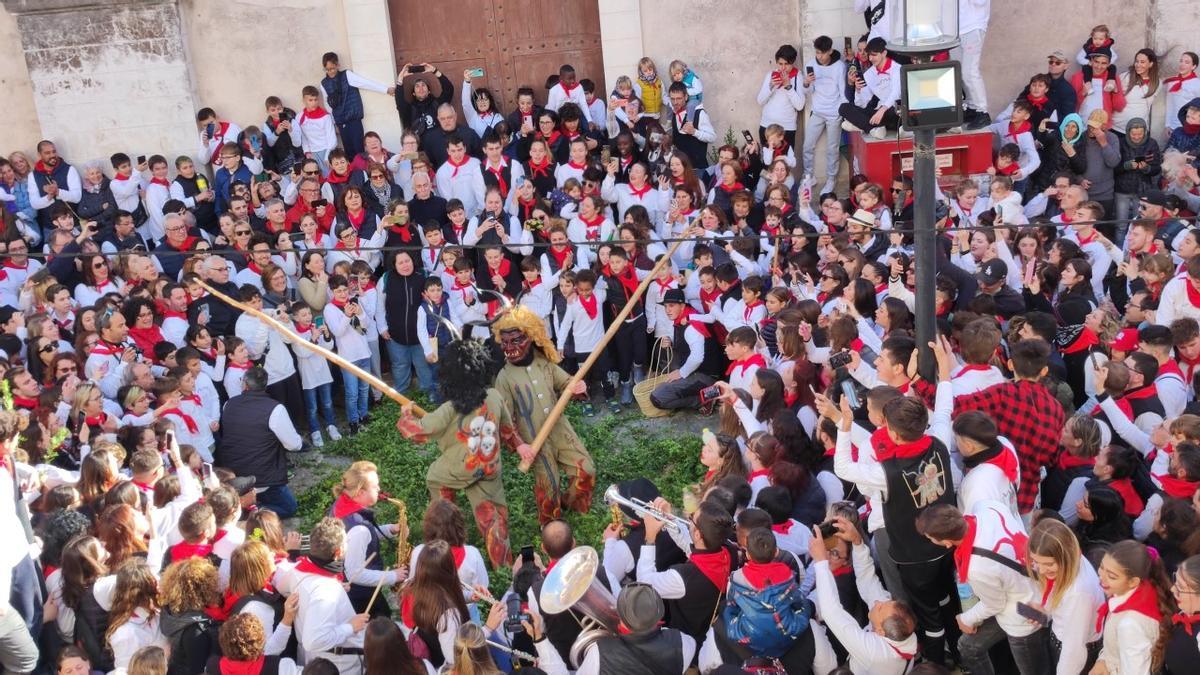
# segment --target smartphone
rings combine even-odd
[[[328,205],[328,200],[321,198],[323,199],[318,199],[311,202],[311,206],[314,208],[326,206]]]
[[[812,66],[806,66],[806,74],[810,76],[814,75],[814,67]]]
[[[293,244],[303,241],[305,236],[303,232],[289,233],[289,238]]]
[[[201,476],[203,480],[207,480],[212,474],[213,469],[211,463],[203,462],[201,468]]]
[[[861,403],[857,390],[853,382],[849,378],[842,380],[840,385],[843,396],[847,397],[847,401],[852,409],[857,409],[860,407]]]
[[[409,67],[409,73],[422,73],[426,71],[424,65],[413,65]]]
[[[832,355],[829,357],[828,361],[830,368],[835,370],[847,366],[852,360],[851,353],[848,351],[843,351]]]
[[[469,71],[469,75],[473,78],[479,78],[484,77],[485,73],[484,68],[474,68]]]
[[[140,165],[145,163],[147,158],[146,155],[139,155],[137,158],[137,165]]]
[[[1089,353],[1089,358],[1091,365],[1093,369],[1098,369],[1099,365],[1097,361],[1096,353],[1094,351]]]
[[[754,138],[749,130],[743,130],[742,132],[745,140],[748,144],[754,142]]]
[[[1018,615],[1046,626],[1049,622],[1049,618],[1047,614],[1035,608],[1028,604],[1022,602],[1018,602],[1016,608]]]
[[[314,326],[319,329],[324,327],[324,320],[323,315],[318,315],[314,317]]]
[[[699,397],[702,404],[707,402],[717,400],[720,396],[720,389],[718,386],[714,385],[700,390]]]
[[[209,123],[206,127],[206,134],[211,140],[216,130],[216,123]]]
[[[601,150],[601,163],[606,166],[611,158],[611,149],[608,145],[604,145]]]
[[[520,553],[523,563],[529,563],[534,561],[534,550],[532,545],[526,545],[521,547]]]

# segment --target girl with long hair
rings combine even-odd
[[[433,671],[426,662],[413,656],[399,627],[390,618],[376,617],[367,623],[364,634],[364,675],[425,675]]]
[[[216,619],[224,618],[225,614],[220,606],[221,596],[218,586],[218,571],[208,559],[200,557],[190,557],[174,563],[163,570],[158,601],[161,608],[160,627],[170,646],[170,669],[172,673],[188,674],[202,672],[217,642],[215,633]]]
[[[105,638],[111,650],[115,669],[126,670],[134,654],[143,647],[152,646],[166,647],[168,643],[159,628],[158,583],[150,568],[144,561],[130,560],[117,568],[109,615],[109,624]]]
[[[427,544],[439,540],[446,542],[449,546],[456,564],[457,574],[462,584],[470,588],[478,586],[487,587],[491,584],[485,560],[478,548],[466,542],[467,530],[464,515],[455,502],[447,499],[438,499],[431,502],[425,511],[422,523],[423,542],[415,547],[412,552],[410,566],[415,566],[417,560],[424,551]],[[473,593],[463,589],[466,597]]]
[[[723,433],[714,434],[706,433],[701,447],[700,462],[707,470],[701,484],[702,490],[706,490],[714,485],[727,476],[738,476],[746,479],[746,470],[741,450],[736,438]]]
[[[106,508],[100,513],[96,526],[97,534],[108,554],[108,565],[114,569],[127,561],[136,559],[145,562],[148,555],[148,545],[146,539],[150,532],[150,523],[142,513],[128,504],[116,504]],[[157,564],[159,560],[154,560],[152,564]]]
[[[68,542],[63,551],[62,560],[62,594],[63,604],[72,614],[74,639],[86,652],[91,665],[97,669],[106,672],[112,669],[112,654],[107,651],[105,637],[108,629],[110,613],[101,606],[95,594],[97,582],[109,574],[108,555],[98,539],[90,536],[80,536]],[[64,618],[60,612],[59,625],[63,625]],[[105,581],[107,586],[111,584],[111,577]]]
[[[266,543],[250,539],[234,550],[229,562],[229,579],[222,610],[232,615],[248,613],[258,618],[268,635],[265,647],[266,654],[287,653],[292,636],[292,620],[295,614],[297,602],[293,600],[291,609],[282,595],[275,590],[272,583],[276,570],[275,555]],[[288,655],[296,653],[293,647]]]
[[[1112,545],[1099,566],[1099,582],[1107,599],[1097,613],[1097,627],[1102,630],[1103,644],[1097,664],[1091,672],[1125,674],[1158,672],[1163,664],[1166,646],[1172,631],[1172,618],[1177,608],[1171,592],[1172,584],[1157,553],[1137,541],[1124,540]]]
[[[1094,618],[1104,601],[1104,594],[1095,570],[1083,556],[1074,533],[1063,523],[1051,517],[1045,517],[1030,530],[1028,545],[1027,565],[1030,576],[1040,593],[1034,597],[1039,601],[1030,604],[1046,613],[1050,620],[1052,656],[1057,663],[1056,672],[1073,674],[1087,672],[1094,664],[1100,648],[1100,636]]]
[[[415,631],[429,649],[431,662],[438,668],[444,663],[453,665],[456,654],[455,637],[461,625],[468,624],[470,618],[455,567],[454,556],[448,543],[441,539],[426,544],[420,558],[415,560],[412,576],[400,592],[401,621],[409,631]]]
[[[750,383],[749,392],[752,402],[749,406],[739,398],[733,397],[732,405],[748,435],[762,431],[770,432],[772,420],[779,411],[786,408],[784,381],[779,372],[766,368],[759,368]],[[733,391],[722,381],[721,389],[727,395]]]

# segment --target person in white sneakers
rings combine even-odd
[[[889,55],[883,38],[874,38],[868,43],[867,53],[871,66],[851,83],[856,89],[854,101],[843,103],[838,110],[844,120],[842,128],[848,131],[860,131],[868,133],[874,138],[880,140],[886,137],[887,131],[899,128],[897,105],[901,95],[900,67]]]
[[[824,134],[826,146],[826,181],[819,194],[824,194],[834,191],[840,166],[841,118],[839,107],[844,100],[844,87],[846,80],[846,63],[834,47],[831,37],[821,35],[814,42],[815,56],[806,63],[803,84],[804,91],[811,101],[805,128],[802,159],[804,172],[809,175],[814,174],[816,146],[820,137]]]
[[[990,15],[990,0],[959,0],[959,27],[960,45],[951,51],[951,57],[962,62],[962,79],[965,92],[966,104],[964,111],[964,123],[967,128],[974,129],[986,127],[992,122],[987,110],[988,99],[984,79],[981,72],[981,63],[985,38]]]

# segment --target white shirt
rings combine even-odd
[[[347,532],[344,561],[345,578],[351,583],[356,585],[373,587],[381,584],[389,586],[394,585],[399,581],[396,570],[375,570],[367,567],[366,552],[372,538],[372,534],[368,525],[360,524],[350,528]],[[396,535],[396,525],[382,525],[379,529],[388,535]]]
[[[986,31],[990,16],[990,0],[959,0],[959,34],[965,34],[975,30]],[[1115,52],[1113,58],[1115,62]]]
[[[966,471],[958,487],[958,498],[960,510],[965,513],[972,513],[976,506],[982,502],[989,501],[1009,505],[1009,515],[1020,517],[1016,499],[1016,492],[1020,479],[1019,469],[1015,481],[1010,482],[1001,468],[993,464],[983,463]],[[1002,452],[1012,455],[1013,466],[1019,466],[1017,454],[1008,439],[1001,437]]]
[[[268,375],[268,384],[274,384],[286,379],[296,372],[287,344],[291,341],[280,332],[272,328],[264,321],[247,313],[241,313],[235,323],[235,335],[244,340],[252,360],[264,358],[263,365]]]
[[[1185,284],[1190,283],[1187,274],[1170,279],[1164,287],[1161,295],[1158,309],[1155,315],[1155,324],[1170,326],[1174,320],[1182,318],[1191,318],[1200,320],[1200,308],[1192,304],[1189,300]]]
[[[1137,589],[1126,594],[1106,599],[1110,610],[1103,628],[1103,645],[1098,659],[1104,662],[1110,675],[1139,675],[1151,672],[1152,654],[1157,640],[1160,627],[1158,622],[1140,613],[1128,610],[1117,612],[1112,611],[1126,602]]]
[[[167,648],[170,644],[160,631],[158,617],[151,617],[146,609],[140,607],[135,609],[129,620],[114,630],[107,640],[113,654],[114,670],[109,672],[121,675],[125,673],[134,654],[143,647],[156,646]]]
[[[467,157],[463,165],[456,167],[448,160],[439,167],[436,174],[436,193],[445,200],[457,199],[461,201],[468,216],[475,216],[483,208],[486,189],[479,160],[473,157]]]
[[[835,119],[840,117],[839,107],[844,100],[844,90],[847,80],[846,62],[841,59],[834,59],[829,65],[822,65],[812,58],[806,63],[806,67],[812,67],[815,78],[811,86],[803,85],[805,94],[811,98],[810,113],[829,119]],[[803,83],[804,77],[799,79]]]
[[[615,176],[610,174],[605,177],[601,187],[601,197],[607,202],[617,204],[618,218],[623,221],[627,209],[634,205],[640,205],[646,208],[651,223],[659,222],[668,208],[669,199],[659,190],[648,184],[643,187],[650,188],[639,194],[635,194],[631,185],[627,183],[616,183]]]
[[[486,563],[478,548],[468,544],[464,546],[464,555],[463,562],[457,567],[457,573],[461,582],[469,587],[480,586],[489,587],[490,581]],[[412,550],[410,568],[414,567],[424,549],[424,543],[418,545]],[[464,597],[471,593],[464,589]]]
[[[326,114],[317,119],[306,115],[302,109],[292,127],[301,131],[301,146],[303,151],[307,153],[322,153],[332,149],[337,146],[336,129],[332,114]]]
[[[330,653],[335,647],[363,648],[363,631],[355,632],[350,621],[356,614],[342,585],[335,578],[291,570],[295,583],[293,592],[299,595],[300,599],[294,627],[300,645],[310,658],[321,657],[327,658],[337,665],[341,675],[357,675],[361,672],[360,655],[334,655]]]
[[[855,98],[855,104],[860,107],[866,107],[872,97],[877,97],[878,101],[875,109],[877,110],[881,107],[889,107],[899,100],[901,95],[901,80],[900,73],[901,65],[890,59],[883,65],[887,65],[887,72],[882,72],[875,66],[871,66],[862,74],[866,85],[856,91]]]
[[[805,94],[802,84],[805,72],[801,69],[797,69],[797,74],[783,83],[791,89],[782,86],[772,89],[773,76],[779,71],[772,70],[765,75],[757,97],[757,102],[762,108],[760,124],[764,128],[773,124],[778,124],[785,130],[795,130],[797,126],[797,113],[804,108]]]
[[[569,94],[564,88],[561,81],[549,90],[547,101],[545,109],[553,111],[557,113],[562,105],[569,101],[578,105],[581,111],[583,119],[590,125],[592,122],[585,94],[581,85],[576,84]]]
[[[1200,96],[1200,72],[1198,76],[1184,81],[1177,92],[1172,92],[1171,88],[1178,82],[1172,81],[1164,81],[1160,88],[1165,94],[1165,125],[1169,136],[1169,132],[1180,126],[1179,113],[1180,109],[1193,99]],[[30,196],[34,194],[31,181]],[[30,181],[34,180],[31,173]],[[34,207],[38,208],[35,203]]]
[[[365,336],[352,326],[352,319],[348,317],[331,301],[323,308],[323,314],[326,324],[334,336],[338,352],[342,357],[352,362],[370,358],[371,354]],[[359,321],[365,321],[361,316]]]
[[[901,641],[893,641],[873,631],[870,626],[861,627],[841,605],[835,580],[826,560],[811,565],[815,577],[816,603],[825,626],[849,653],[849,669],[855,673],[869,673],[873,675],[903,675],[911,664],[911,659],[905,659],[901,654],[914,655],[918,652],[916,633]],[[878,580],[868,546],[859,544],[851,548],[857,591],[869,608],[877,602],[891,601],[891,597]]]
[[[561,330],[557,336],[557,348],[561,351],[565,349],[567,336],[573,334],[575,351],[579,354],[588,354],[598,345],[605,332],[603,303],[605,295],[602,284],[593,289],[592,298],[596,303],[596,313],[594,317],[590,317],[583,305],[583,300],[577,296],[568,302],[566,313],[561,325]]]
[[[292,350],[296,357],[297,369],[300,375],[302,389],[308,390],[333,382],[329,367],[329,362],[321,354],[293,343]],[[323,332],[313,326],[306,334],[302,335],[312,342],[327,349],[333,349],[333,342],[325,338]]]
[[[59,185],[58,199],[68,203],[79,203],[82,193],[82,185],[79,175],[74,166],[69,166],[67,173],[67,186]],[[54,200],[44,195],[37,185],[36,180],[36,171],[31,170],[27,178],[27,187],[31,207],[36,210],[48,208]]]
[[[1055,675],[1077,675],[1082,672],[1088,656],[1086,646],[1101,638],[1100,633],[1096,629],[1096,619],[1100,605],[1106,601],[1095,570],[1087,560],[1081,556],[1077,566],[1078,572],[1071,586],[1063,594],[1060,602],[1053,607],[1045,607],[1051,619],[1051,628],[1054,636],[1060,640],[1062,648],[1056,668]]]

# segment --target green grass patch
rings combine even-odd
[[[680,504],[683,487],[698,482],[704,471],[699,462],[700,436],[669,418],[648,420],[635,411],[613,416],[583,418],[574,404],[566,413],[593,457],[598,471],[596,493],[591,510],[587,514],[568,513],[577,541],[599,547],[604,528],[610,521],[609,512],[602,500],[603,491],[609,484],[642,476],[651,479],[673,504]],[[424,474],[438,453],[435,443],[419,444],[404,439],[394,428],[399,406],[389,402],[373,411],[371,423],[354,437],[326,445],[323,454],[373,461],[380,469],[381,489],[406,502],[413,545],[421,541],[421,520],[430,498]],[[510,541],[514,551],[527,544],[538,545],[539,528],[533,503],[532,476],[518,471],[516,454],[504,451],[503,478],[509,506]],[[299,493],[300,517],[306,529],[325,515],[333,500],[331,489],[340,479],[341,470],[324,462],[298,466],[298,471],[307,472],[312,488]],[[467,519],[469,541],[482,549],[481,541],[465,496],[460,495],[459,504]],[[493,593],[498,593],[508,588],[510,570],[490,570]],[[382,502],[376,507],[380,522],[394,522],[397,508]],[[394,549],[384,555],[390,565],[394,560]]]

